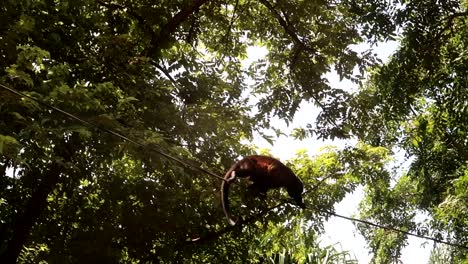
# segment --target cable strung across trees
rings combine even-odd
[[[91,127],[110,134],[143,148],[145,148],[155,152],[163,156],[168,159],[175,161],[189,168],[195,169],[205,173],[210,176],[217,178],[224,181],[224,178],[208,170],[198,166],[193,165],[182,160],[178,158],[172,156],[158,149],[149,146],[132,139],[122,134],[111,129],[105,128],[89,121],[85,120],[59,108],[53,106],[49,104],[16,90],[6,86],[0,83],[0,87],[16,95],[25,97],[38,103],[60,113],[78,121]]]
[[[0,87],[16,95],[25,97],[51,109],[69,117],[87,125],[115,136],[141,147],[155,152],[169,159],[177,162],[187,167],[198,170],[218,179],[225,181],[223,177],[219,176],[208,170],[201,167],[190,164],[178,158],[172,156],[163,152],[162,151],[131,139],[128,137],[110,129],[102,127],[78,117],[66,111],[51,105],[7,86],[0,84]],[[411,236],[433,241],[439,243],[461,248],[468,249],[468,247],[460,244],[453,243],[432,237],[416,234],[393,227],[380,225],[369,221],[364,220],[341,215],[331,211],[316,209],[320,212],[351,221],[360,223],[378,228],[389,230]],[[226,233],[230,232],[256,220],[263,216],[272,210],[281,206],[282,206],[290,201],[284,201],[248,218],[239,222],[234,226],[229,226],[220,230],[201,237],[190,240],[191,243],[200,243],[215,239]],[[327,179],[332,175],[329,175],[321,180],[311,189],[303,193],[304,195],[316,189]],[[304,208],[308,210],[312,208]]]

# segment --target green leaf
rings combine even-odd
[[[13,137],[5,135],[1,135],[0,133],[0,154],[3,154],[4,149],[8,147],[13,145],[18,146],[19,144],[19,142]]]

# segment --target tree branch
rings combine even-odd
[[[113,3],[108,3],[101,0],[97,0],[97,3],[101,5],[110,9],[116,10],[120,10],[124,11],[136,19],[138,22],[144,29],[148,33],[155,36],[156,35],[152,28],[141,15],[130,7],[119,4]]]
[[[233,9],[233,13],[229,23],[229,25],[226,31],[226,33],[223,37],[224,41],[228,41],[232,28],[233,25],[235,20],[236,20],[236,12],[239,4],[239,0],[236,0],[236,2]]]
[[[464,11],[466,12],[455,13],[445,18],[445,19],[450,21],[454,20],[454,19],[459,17],[468,16],[468,11]]]
[[[176,88],[178,87],[178,85],[177,83],[169,73],[166,68],[163,67],[154,61],[149,62],[156,68],[163,73],[166,77],[167,78],[171,81]]]
[[[312,48],[307,46],[299,37],[296,33],[293,27],[287,22],[287,18],[283,18],[283,17],[271,4],[268,0],[260,0],[261,3],[265,6],[266,6],[269,11],[273,14],[285,31],[292,39],[293,41],[303,49],[310,51],[315,54],[316,50]]]
[[[161,43],[163,43],[171,34],[175,32],[179,25],[183,22],[202,6],[202,5],[211,0],[193,0],[190,5],[184,8],[178,13],[167,23],[162,27],[159,33],[156,37],[152,39],[152,44],[151,53],[155,53],[157,51],[161,48]]]
[[[167,38],[176,31],[180,24],[185,21],[204,4],[211,0],[193,0],[189,5],[184,8],[165,24],[158,33],[154,32],[151,26],[146,21],[143,17],[131,8],[120,4],[111,3],[107,3],[102,0],[97,0],[97,3],[110,9],[115,9],[124,10],[138,21],[138,22],[151,36],[151,46],[142,53],[154,54],[161,48],[161,44],[165,42]]]
[[[453,21],[457,18],[461,17],[468,16],[468,11],[465,12],[455,13],[449,16],[442,19],[441,24],[443,23],[447,23],[446,24],[437,34],[435,39],[439,39],[443,37],[445,31],[446,31],[451,28],[452,28],[453,24]]]

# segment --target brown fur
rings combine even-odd
[[[293,173],[291,169],[286,166],[278,160],[274,158],[266,156],[255,155],[253,156],[248,156],[239,161],[232,166],[225,175],[225,181],[222,182],[221,189],[221,196],[223,209],[227,219],[231,225],[235,225],[237,221],[232,219],[230,215],[228,195],[229,187],[230,183],[234,181],[236,177],[245,178],[253,182],[248,188],[265,195],[268,189],[285,187],[290,195],[301,208],[305,208],[302,198],[303,185],[299,178]]]

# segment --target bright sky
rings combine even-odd
[[[337,244],[338,249],[346,250],[355,255],[356,259],[361,263],[369,263],[371,257],[369,253],[364,239],[357,231],[353,223],[344,219],[333,217],[325,224],[326,233],[321,239],[322,245]],[[320,141],[314,138],[309,138],[305,140],[301,141],[283,136],[276,140],[273,146],[260,137],[256,137],[253,142],[257,147],[270,149],[272,155],[282,160],[286,160],[292,158],[298,150],[306,149],[310,155],[315,155],[319,153],[320,148],[330,144],[341,148],[347,145],[352,145],[356,143],[355,141],[346,141],[342,140],[328,141]],[[428,243],[424,248],[422,244],[428,241],[410,236],[408,240],[409,244],[402,252],[402,263],[428,263],[430,252],[432,247],[432,243]],[[303,127],[308,123],[313,123],[316,118],[319,110],[311,104],[302,103],[292,123],[288,128],[283,122],[276,120],[272,121],[272,125],[282,129],[285,134],[289,135],[293,128],[299,127]],[[363,196],[363,190],[361,188],[349,195],[340,203],[335,208],[337,213],[346,216],[353,216],[357,215],[358,205]],[[357,89],[357,85],[347,80],[340,81],[337,73],[330,73],[325,76],[328,80],[331,87],[348,90]],[[380,43],[373,51],[385,62],[388,58],[396,49],[398,44],[396,42]],[[266,48],[256,47],[251,47],[247,49],[249,59],[244,62],[246,66],[256,59],[263,58],[267,53]],[[358,45],[352,48],[357,52],[366,50],[370,46],[362,45]],[[396,162],[400,164],[404,161],[400,160]]]

